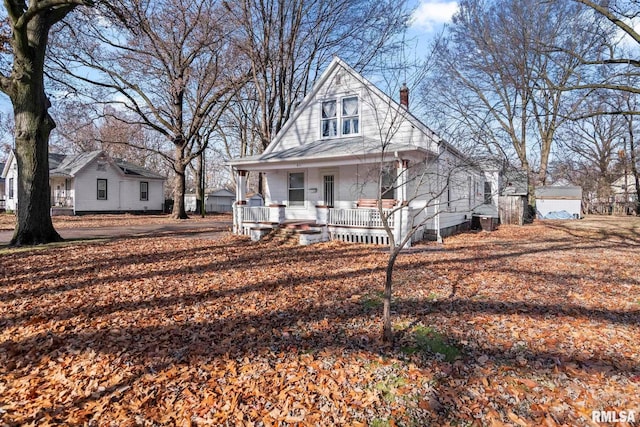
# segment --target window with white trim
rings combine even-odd
[[[336,101],[334,100],[322,102],[322,137],[332,137],[337,136],[337,116]]]
[[[147,201],[149,200],[148,183],[148,182],[141,181],[140,184],[140,200],[143,201]]]
[[[392,163],[384,166],[381,177],[381,199],[395,199],[396,194],[396,190],[397,172],[395,167]]]
[[[355,97],[342,98],[342,135],[358,134],[359,132],[358,98],[354,96]]]
[[[107,200],[107,179],[97,179],[97,200]]]
[[[304,172],[293,172],[289,173],[288,180],[288,194],[289,206],[304,206],[305,198],[304,181]]]
[[[9,199],[13,199],[14,197],[14,178],[9,178],[8,183],[8,197]]]
[[[359,108],[359,100],[357,96],[350,96],[341,98],[323,101],[321,104],[321,134],[322,138],[329,138],[343,136],[356,135],[360,133],[359,118],[360,109]]]

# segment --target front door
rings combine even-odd
[[[334,192],[335,176],[332,174],[328,175],[323,175],[323,196],[325,205],[329,207],[334,207]]]

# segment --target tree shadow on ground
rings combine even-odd
[[[380,340],[379,308],[365,303],[365,296],[382,287],[383,259],[375,248],[353,245],[307,248],[255,244],[239,239],[192,247],[152,248],[144,249],[136,243],[151,243],[146,239],[120,240],[121,245],[133,244],[130,253],[109,255],[109,248],[94,248],[100,254],[93,265],[87,265],[87,257],[74,258],[65,267],[75,273],[61,283],[49,283],[61,273],[50,265],[33,266],[31,273],[43,283],[29,284],[26,276],[18,279],[24,286],[0,294],[0,302],[21,304],[22,309],[0,319],[0,328],[11,333],[24,332],[0,343],[0,378],[17,378],[45,368],[49,363],[89,352],[120,360],[123,365],[123,379],[87,395],[59,402],[34,414],[9,414],[15,422],[36,423],[51,419],[62,422],[91,403],[106,399],[106,406],[131,398],[142,377],[151,377],[176,366],[211,366],[221,360],[279,359],[281,355],[318,354],[329,351],[334,355],[362,352],[388,358],[402,357],[401,347],[411,334],[406,330],[394,346],[384,346]],[[394,304],[396,316],[431,324],[439,317],[456,313],[510,316],[526,315],[535,318],[582,319],[627,327],[640,324],[640,310],[628,311],[570,304],[549,304],[542,301],[477,301],[452,295],[447,301],[435,302],[427,298],[400,298]],[[627,356],[607,357],[550,350],[523,349],[516,353],[481,341],[486,337],[449,335],[448,342],[462,351],[461,364],[470,366],[479,348],[497,364],[527,375],[541,367],[551,369],[571,362],[586,372],[597,370],[609,377],[638,375],[637,360]],[[90,292],[98,288],[103,292],[121,291],[140,282],[161,284],[134,300],[128,297],[96,301]],[[439,260],[435,259],[405,269],[462,265],[478,258],[470,256],[454,260]],[[448,365],[432,353],[411,359],[420,368],[427,370]],[[443,400],[440,409],[416,421],[433,422],[460,409]],[[445,368],[465,381],[482,374],[473,370]],[[52,306],[46,299],[61,295],[77,297],[75,302]],[[494,261],[504,262],[528,252],[523,248],[517,254],[487,255]],[[352,267],[342,269],[333,259],[357,259]],[[207,381],[189,377],[192,387],[212,387]],[[20,256],[10,259],[10,270],[18,274]],[[106,277],[84,277],[92,271],[112,271]],[[557,244],[548,251],[567,251],[568,245]],[[549,274],[544,280],[566,279],[563,272],[558,272],[558,279]],[[452,392],[467,393],[463,382]],[[268,271],[276,261],[281,267]],[[0,285],[4,288],[15,283],[8,281]],[[167,282],[176,277],[179,283]]]

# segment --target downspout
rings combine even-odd
[[[436,238],[437,243],[442,244],[443,240],[441,233],[440,222],[440,206],[442,193],[441,188],[440,179],[441,181],[440,166],[441,157],[447,149],[442,150],[441,141],[438,141],[439,154],[437,159],[436,170],[436,175],[438,194],[436,205],[435,216]]]

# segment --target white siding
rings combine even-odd
[[[404,118],[405,111],[389,99],[382,99],[372,87],[366,86],[339,67],[333,76],[326,81],[324,85],[318,89],[316,96],[300,107],[304,109],[291,122],[285,133],[279,136],[280,140],[273,150],[277,151],[294,147],[321,139],[321,107],[322,101],[337,99],[336,109],[340,109],[340,102],[344,97],[358,96],[359,104],[359,136],[369,138],[380,139],[380,135],[387,135],[385,143],[391,140],[400,141],[404,144],[418,145],[428,149],[435,149],[433,138]],[[336,74],[341,75],[337,80]]]
[[[98,170],[98,162],[93,162],[76,174],[75,185],[75,208],[76,212],[91,211],[142,211],[149,210],[158,211],[162,209],[164,200],[162,180],[156,180],[140,177],[132,177],[121,174],[118,168],[108,163],[105,170]],[[97,179],[107,179],[107,200],[97,200]],[[140,181],[148,182],[149,200],[145,201],[140,200]]]
[[[543,216],[545,216],[552,212],[565,211],[572,215],[577,215],[579,218],[581,215],[581,200],[557,199],[540,199],[539,197],[536,201],[536,210]]]
[[[10,163],[8,166],[8,171],[7,175],[5,179],[5,209],[8,211],[15,211],[17,206],[17,184],[18,180],[17,171],[17,166],[14,158],[12,154],[10,157]],[[11,194],[10,184],[13,183],[13,191]],[[9,196],[12,194],[12,197]]]

